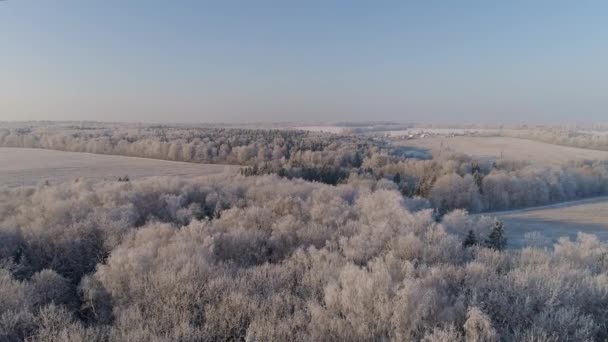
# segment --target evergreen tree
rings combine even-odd
[[[504,235],[504,226],[503,222],[497,220],[491,232],[486,241],[486,245],[491,248],[498,250],[504,250],[508,241]]]
[[[474,232],[472,231],[474,230],[469,230],[468,234],[463,243],[464,247],[470,247],[478,244],[478,241]]]
[[[360,153],[357,151],[355,154],[353,162],[352,161],[353,167],[357,168],[361,167],[362,163],[363,163],[363,159]]]
[[[213,217],[214,219],[218,219],[221,218],[221,213],[223,209],[223,208],[222,204],[218,201],[215,206],[213,213]]]
[[[450,209],[449,206],[447,199],[443,198],[445,199],[442,199],[440,204],[438,210],[439,217],[442,217],[449,212]]]

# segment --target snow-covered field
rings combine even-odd
[[[235,172],[239,167],[231,166],[187,163],[129,157],[57,151],[37,149],[17,148],[0,148],[0,187],[7,186],[35,185],[40,182],[47,180],[52,183],[72,180],[76,179],[113,180],[126,175],[131,179],[162,175],[167,176],[177,176],[192,177],[223,172]]]
[[[542,246],[551,246],[559,237],[566,236],[574,239],[578,232],[593,234],[602,240],[608,240],[608,196],[562,203],[548,206],[526,209],[485,214],[496,217],[504,222],[509,245],[513,247],[520,247],[529,243]]]
[[[383,132],[381,133],[385,133],[392,137],[406,136],[410,134],[419,134],[426,133],[443,135],[458,134],[464,134],[483,133],[487,134],[492,133],[498,133],[505,130],[495,129],[475,129],[449,128],[411,128],[413,129],[401,130],[395,130]]]
[[[600,131],[586,130],[582,130],[578,133],[589,134],[602,136],[606,136],[608,135],[608,131]]]
[[[313,132],[315,132],[336,133],[337,134],[342,133],[345,128],[346,127],[336,126],[297,126],[292,128],[296,129]]]
[[[560,164],[574,160],[604,160],[608,159],[608,151],[602,151],[563,146],[528,140],[515,138],[503,137],[477,137],[460,136],[456,137],[434,137],[400,141],[394,142],[399,145],[429,150],[442,147],[450,149],[479,158],[497,159],[501,158],[509,160],[527,160],[549,164]]]
[[[476,129],[448,128],[410,128],[412,129],[394,130],[372,130],[366,133],[379,134],[385,134],[396,137],[403,136],[410,134],[428,133],[441,135],[460,134],[485,133],[497,133],[505,130],[495,129]],[[355,127],[335,126],[331,126],[297,126],[292,128],[314,132],[342,133],[346,130],[355,129],[370,129],[375,126],[361,126]]]

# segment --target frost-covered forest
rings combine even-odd
[[[540,205],[593,196],[608,194],[608,161],[585,161],[556,166],[541,165],[537,163],[512,161],[485,162],[445,149],[425,153],[405,150],[382,139],[363,135],[318,133],[295,130],[279,130],[193,127],[185,126],[121,125],[90,123],[84,124],[43,125],[25,124],[18,126],[0,128],[0,146],[42,148],[66,151],[108,154],[191,162],[241,165],[245,167],[241,172],[246,175],[276,174],[288,178],[298,178],[330,184],[351,183],[356,181],[383,182],[390,184],[407,197],[425,197],[442,214],[454,209],[466,209],[472,212],[492,211]]]
[[[42,181],[35,187],[0,188],[0,341],[483,341],[587,341],[608,339],[608,244],[581,232],[575,242],[562,237],[551,249],[535,247],[534,235],[521,249],[510,248],[504,232],[510,228],[488,214],[471,216],[467,213],[533,206],[608,193],[608,164],[599,160],[552,166],[513,161],[483,162],[447,149],[415,154],[376,137],[284,130],[209,128],[93,124],[4,127],[0,132],[0,146],[42,148],[207,163],[243,165],[240,174],[221,174],[197,178],[159,177],[133,180],[126,177],[111,181],[77,180],[55,184]]]
[[[490,1],[457,2],[441,1],[38,1],[0,0],[0,315],[0,342],[608,342],[608,2]]]
[[[577,241],[560,240],[551,251],[531,247],[505,251],[501,224],[489,217],[471,217],[461,210],[448,213],[437,223],[432,210],[384,183],[356,182],[335,186],[269,176],[214,176],[187,181],[176,178],[158,178],[121,182],[73,182],[29,188],[4,189],[0,194],[0,340],[89,341],[207,341],[230,340],[264,341],[403,340],[447,341],[513,341],[602,340],[608,337],[608,282],[606,278],[608,245],[588,235],[580,235]]]

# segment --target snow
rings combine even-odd
[[[481,215],[496,217],[505,223],[505,230],[509,246],[515,248],[530,244],[525,235],[536,232],[541,234],[531,244],[539,246],[550,246],[563,236],[574,239],[579,232],[594,234],[601,240],[608,240],[608,196],[560,203],[546,206],[500,212],[486,213]]]
[[[17,148],[0,148],[0,187],[6,186],[10,187],[26,185],[35,185],[40,182],[47,180],[52,183],[70,181],[75,179],[112,180],[128,175],[130,179],[141,178],[153,176],[173,176],[192,177],[223,172],[235,172],[239,167],[231,166],[188,163],[130,157],[71,152],[65,152],[39,149]]]
[[[504,137],[480,137],[459,136],[455,137],[433,137],[425,139],[418,139],[399,141],[395,143],[404,146],[430,150],[443,147],[475,157],[496,159],[503,158],[507,160],[526,160],[548,164],[556,165],[565,163],[569,161],[592,160],[608,160],[608,151],[603,151],[563,146],[523,139]]]
[[[293,128],[295,129],[313,132],[318,132],[333,133],[338,134],[343,132],[345,128],[346,127],[336,126],[298,126]]]
[[[411,134],[413,135],[425,133],[441,135],[445,135],[458,134],[456,135],[479,133],[498,133],[502,130],[498,129],[477,129],[447,128],[411,128],[413,129],[401,130],[394,130],[383,132],[387,134],[392,137],[406,136]]]

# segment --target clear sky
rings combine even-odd
[[[376,120],[392,120],[404,122],[547,122],[608,121],[608,1],[333,1],[75,0],[0,0],[0,120],[75,120],[192,122]]]

